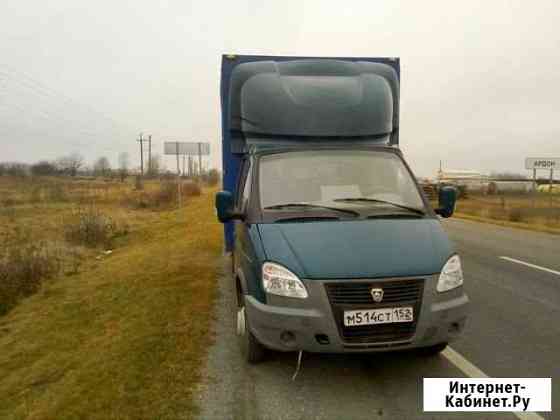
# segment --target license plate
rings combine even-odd
[[[371,309],[363,310],[344,311],[344,326],[355,326],[407,322],[413,322],[413,307],[396,307],[394,308]]]

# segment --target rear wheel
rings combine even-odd
[[[250,331],[242,295],[238,297],[238,303],[236,324],[238,339],[240,343],[241,351],[244,359],[251,364],[255,364],[260,362],[265,358],[266,350],[264,346],[260,344],[254,335]]]
[[[421,348],[420,350],[423,355],[430,356],[435,356],[442,352],[447,346],[449,344],[446,342],[442,343],[439,343],[435,345]]]

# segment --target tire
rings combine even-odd
[[[447,347],[448,343],[444,342],[445,343],[438,343],[438,344],[427,347],[421,348],[420,350],[423,355],[430,356],[436,356],[439,354]]]
[[[245,312],[245,308],[243,304],[238,308],[237,317],[237,333],[240,344],[242,356],[249,364],[256,364],[263,361],[266,355],[266,350],[264,346],[260,344],[254,335],[250,331],[248,321]]]

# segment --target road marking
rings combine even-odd
[[[488,378],[488,376],[474,365],[453,349],[448,346],[442,353],[445,357],[468,376],[472,378]]]
[[[445,357],[454,365],[458,368],[465,374],[469,377],[474,378],[488,378],[490,377],[449,346],[440,353]],[[545,419],[536,413],[532,412],[512,412],[516,417],[522,420],[543,420]]]
[[[540,270],[554,274],[559,275],[560,275],[560,271],[558,271],[543,267],[529,263],[519,260],[505,256],[501,256],[498,258],[505,260],[523,265]]]

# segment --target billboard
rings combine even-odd
[[[206,156],[210,154],[210,144],[207,142],[164,142],[164,155],[199,155]]]

